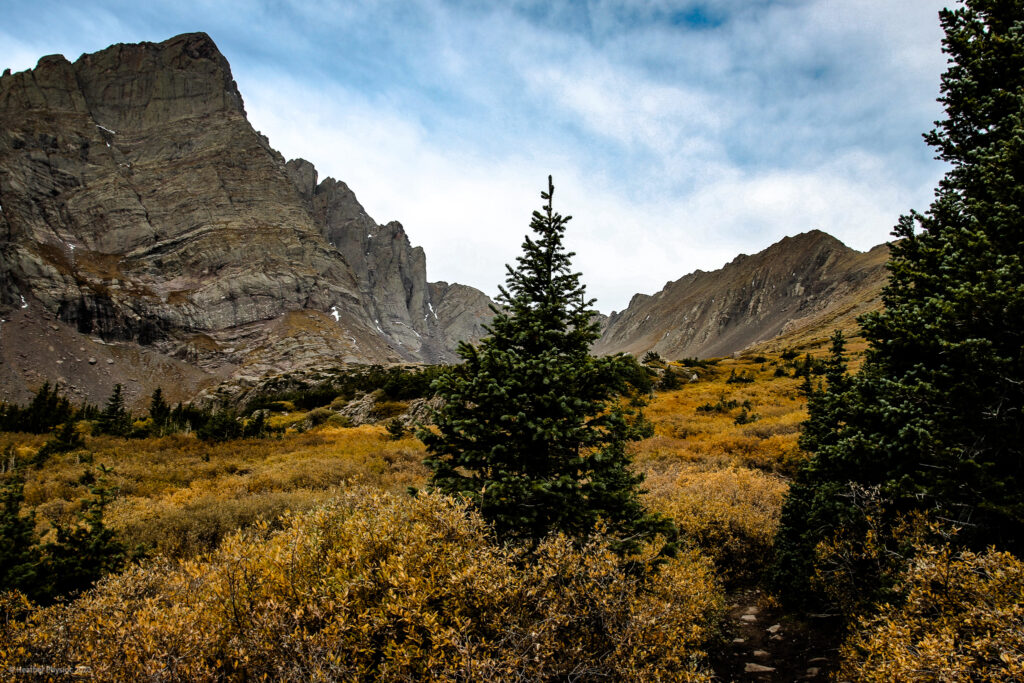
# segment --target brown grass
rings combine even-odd
[[[326,427],[306,433],[290,433],[279,439],[252,439],[211,445],[184,434],[152,439],[130,440],[104,436],[87,438],[93,464],[114,468],[107,481],[119,489],[119,495],[107,512],[107,521],[131,545],[142,544],[156,551],[177,557],[212,549],[224,534],[262,519],[273,522],[283,511],[307,509],[332,497],[339,489],[359,483],[394,492],[403,492],[410,486],[424,485],[423,445],[415,439],[389,440],[382,427],[365,426],[350,429]],[[56,456],[42,469],[29,469],[25,489],[25,506],[36,510],[41,532],[50,523],[71,521],[88,491],[88,480],[82,476],[94,467],[85,461],[89,453],[80,452]],[[26,435],[5,435],[23,460],[29,458],[45,439]]]
[[[264,520],[272,524],[285,511],[311,508],[358,484],[401,494],[408,488],[425,486],[424,447],[416,438],[389,441],[383,426],[342,427],[328,422],[306,433],[294,430],[309,414],[295,410],[270,416],[272,426],[289,429],[282,437],[209,444],[184,434],[133,441],[105,436],[87,437],[87,451],[54,456],[43,469],[29,471],[25,489],[26,507],[36,511],[41,532],[53,522],[71,522],[88,492],[89,452],[93,463],[114,468],[108,481],[119,488],[119,495],[108,511],[108,522],[131,545],[140,544],[165,555],[184,557],[210,550],[229,532]],[[797,446],[799,424],[805,417],[805,400],[796,392],[801,380],[773,375],[779,359],[769,358],[764,364],[745,359],[723,359],[715,366],[698,369],[699,379],[676,391],[658,393],[644,410],[654,425],[654,436],[631,446],[636,468],[647,475],[648,504],[675,517],[689,542],[714,559],[725,578],[749,577],[759,566],[748,559],[767,555],[789,476],[804,458]],[[3,435],[0,450],[11,446],[19,459],[27,460],[45,442],[45,436]],[[696,408],[724,400],[744,404],[757,419],[749,424],[735,425],[739,407],[722,412],[700,412]],[[751,374],[756,380],[748,384],[726,383],[732,370]]]

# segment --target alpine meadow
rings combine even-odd
[[[1022,681],[1024,673],[1024,0],[963,0],[937,14],[946,62],[938,99],[944,113],[923,139],[944,172],[928,210],[896,209],[891,242],[858,252],[821,229],[796,234],[709,271],[695,270],[605,316],[589,293],[621,272],[579,272],[584,247],[604,211],[620,222],[618,239],[643,244],[652,267],[675,252],[630,230],[651,218],[646,206],[625,219],[598,187],[581,195],[557,147],[549,168],[532,168],[542,185],[539,208],[521,217],[527,231],[493,298],[468,284],[427,280],[427,256],[400,222],[376,223],[349,187],[300,158],[287,160],[251,122],[227,57],[206,33],[184,33],[160,42],[119,43],[71,61],[58,54],[0,78],[0,679],[16,681]],[[423,107],[415,128],[380,114],[389,133],[372,144],[406,146],[419,182],[441,185],[445,168],[422,149],[442,129]],[[767,1],[740,11],[671,2],[673,20],[706,39],[781,4]],[[618,115],[606,92],[559,80],[541,68],[526,87],[581,97],[590,124]],[[435,96],[487,117],[485,90],[470,104],[428,68],[389,63],[390,78],[417,74]],[[642,160],[644,108],[669,100],[665,90],[634,89],[629,131],[614,142]],[[587,42],[610,49],[642,12],[631,3],[616,3],[615,23],[588,22]],[[469,74],[480,65],[462,60],[455,43],[474,40],[471,29],[452,25],[444,58],[453,73]],[[446,214],[472,214],[481,233],[499,223],[468,196]],[[569,21],[557,4],[525,12],[531,21]],[[369,54],[346,65],[351,77],[388,60]],[[370,78],[381,108],[398,96]],[[652,60],[662,42],[653,40],[633,57]],[[783,3],[790,19],[817,2]],[[448,152],[469,166],[479,149]],[[642,202],[656,187],[622,190]],[[388,176],[392,192],[420,193]],[[511,106],[502,121],[523,128]],[[524,37],[518,60],[538,44]]]

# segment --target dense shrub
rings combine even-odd
[[[314,427],[319,426],[327,422],[336,413],[328,408],[324,407],[316,408],[307,413],[305,420],[310,427]]]
[[[242,437],[243,427],[237,417],[232,411],[225,410],[212,414],[196,432],[198,438],[204,441],[215,442],[225,441]]]
[[[178,506],[162,503],[141,504],[132,507],[130,515],[122,514],[118,516],[118,535],[129,547],[139,546],[148,553],[179,558],[189,557],[214,550],[223,538],[240,529],[253,526],[262,521],[273,527],[280,527],[279,518],[288,511],[304,510],[324,501],[329,494],[306,489],[287,491],[262,491],[235,498],[228,498],[205,494]]]
[[[701,405],[697,406],[696,411],[706,413],[727,413],[737,407],[741,407],[745,409],[751,408],[750,401],[744,401],[742,405],[736,399],[727,399],[723,393],[717,402],[713,404],[709,402]]]
[[[807,559],[815,571],[807,586],[813,594],[824,596],[828,608],[850,622],[875,610],[875,604],[899,600],[895,588],[900,576],[910,564],[917,548],[947,541],[955,536],[956,530],[941,525],[919,511],[891,519],[885,513],[889,501],[880,495],[880,489],[853,486],[845,490],[835,490],[836,503],[856,510],[844,526],[830,537],[819,542]]]
[[[662,391],[671,391],[679,389],[681,385],[681,382],[678,374],[673,369],[671,366],[667,366],[662,373],[661,377],[657,384],[657,388]]]
[[[330,380],[318,385],[301,386],[285,390],[267,391],[247,402],[247,411],[263,408],[275,410],[275,404],[286,402],[303,411],[329,405],[338,410],[358,394],[380,391],[384,399],[391,401],[406,401],[433,396],[432,382],[452,369],[444,365],[413,367],[372,365],[337,371]]]
[[[721,576],[729,581],[753,578],[770,556],[774,536],[778,526],[783,500],[788,486],[783,478],[752,469],[734,467],[715,471],[686,471],[650,479],[650,497],[655,508],[673,518],[680,530],[681,537],[713,559]]]
[[[916,558],[903,575],[896,592],[903,603],[895,609],[886,604],[878,615],[862,621],[860,628],[843,647],[842,679],[872,682],[925,680],[936,681],[1001,681],[1024,680],[1024,562],[1008,553],[991,550],[983,553],[959,552],[949,546],[917,548]]]
[[[745,384],[755,382],[755,377],[753,371],[740,371],[738,374],[735,369],[731,369],[730,374],[726,381],[727,384]]]
[[[480,517],[465,506],[435,494],[404,498],[358,489],[309,514],[289,517],[282,532],[257,531],[232,535],[215,553],[195,561],[150,563],[109,578],[75,603],[33,610],[9,598],[2,605],[25,622],[1,620],[0,664],[18,669],[44,665],[57,673],[87,666],[93,680],[383,680],[711,680],[700,668],[704,644],[712,635],[722,604],[708,561],[686,552],[652,575],[622,571],[620,558],[597,539],[580,548],[559,534],[540,543],[528,565],[514,548],[494,545]]]
[[[382,421],[396,417],[404,413],[408,410],[408,404],[403,402],[383,400],[377,400],[369,413],[369,417],[376,421]]]
[[[84,440],[78,430],[76,423],[72,420],[67,420],[39,450],[33,460],[33,464],[37,467],[41,467],[51,455],[83,449],[85,445]]]
[[[682,366],[692,368],[697,367],[704,368],[716,365],[718,363],[718,359],[700,359],[696,357],[686,357],[677,360],[677,363]]]
[[[747,407],[743,407],[739,414],[734,419],[734,425],[745,425],[753,423],[759,419],[759,415],[750,412]]]

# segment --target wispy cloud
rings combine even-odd
[[[943,60],[936,14],[943,0],[897,3],[890,0],[697,0],[475,3],[470,0],[151,2],[144,7],[121,0],[82,3],[51,0],[9,0],[0,34],[0,57],[16,68],[28,68],[43,54],[62,51],[70,58],[117,41],[160,40],[182,31],[206,30],[230,60],[253,123],[286,157],[305,156],[322,172],[347,181],[375,220],[402,220],[413,242],[425,246],[430,278],[465,282],[493,292],[515,255],[548,173],[555,175],[558,207],[575,216],[567,239],[602,310],[621,309],[636,290],[650,292],[696,268],[716,268],[740,252],[754,252],[789,234],[818,227],[863,250],[886,239],[900,212],[926,206],[941,169],[919,137],[941,113],[935,103]]]

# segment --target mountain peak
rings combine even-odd
[[[197,32],[178,35],[160,43],[117,44],[95,53],[83,54],[73,65],[82,92],[96,121],[112,130],[149,128],[155,125],[166,125],[176,120],[223,111],[245,114],[243,101],[232,75],[229,63],[207,33]]]
[[[810,321],[849,304],[873,306],[886,276],[885,265],[887,250],[879,249],[863,254],[848,247],[834,237],[819,229],[784,238],[755,255],[739,255],[721,269],[707,273],[697,271],[668,284],[652,297],[636,295],[628,307],[613,318],[594,347],[596,353],[630,352],[638,356],[653,349],[666,357],[713,356],[735,353],[756,342],[772,338],[800,321]]]
[[[850,249],[843,242],[830,234],[819,229],[812,229],[807,231],[784,237],[778,242],[771,247],[803,248],[814,245],[821,245],[845,249]]]
[[[42,381],[59,382],[81,398],[103,400],[115,382],[124,384],[131,400],[138,400],[158,383],[196,386],[226,379],[350,362],[450,361],[463,332],[476,333],[483,295],[448,288],[432,299],[422,249],[412,247],[400,222],[379,225],[368,216],[345,183],[328,178],[320,182],[311,162],[285,159],[249,123],[227,61],[207,33],[185,33],[159,43],[118,44],[70,62],[61,55],[45,57],[34,70],[0,76],[0,174],[10,182],[0,183],[0,311],[7,321],[0,339],[0,400],[26,398]],[[48,335],[64,343],[43,344]]]

